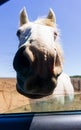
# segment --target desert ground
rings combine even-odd
[[[14,78],[0,78],[0,113],[5,113],[16,108],[29,103],[28,99],[20,94],[16,91],[16,79]]]
[[[81,95],[80,97],[81,93],[81,78],[77,79],[78,80],[72,79],[73,86],[74,84],[75,92],[75,97],[73,102],[69,104],[63,105],[57,104],[55,100],[51,99],[48,96],[47,99],[43,99],[35,101],[36,100],[31,101],[26,97],[18,93],[16,89],[16,79],[14,78],[0,78],[0,113],[13,113],[17,112],[15,113],[22,112],[32,112],[30,111],[34,112],[39,111],[37,112],[44,111],[59,111],[64,110],[62,111],[67,110],[81,110]]]

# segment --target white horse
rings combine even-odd
[[[40,98],[52,95],[52,97],[57,99],[57,101],[63,104],[65,103],[68,98],[68,101],[72,101],[74,97],[74,90],[70,80],[69,76],[64,73],[63,72],[63,53],[59,40],[59,32],[57,28],[55,15],[52,9],[51,8],[46,18],[38,18],[36,21],[32,22],[29,21],[26,11],[25,7],[24,9],[21,10],[20,15],[20,26],[17,32],[17,35],[19,39],[19,47],[17,52],[14,58],[13,65],[17,73],[17,90],[24,95],[30,98]]]

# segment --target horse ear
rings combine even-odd
[[[26,11],[26,8],[25,7],[21,10],[20,15],[20,26],[22,26],[24,24],[28,23],[29,19],[28,21],[28,18]]]
[[[47,18],[51,20],[51,22],[55,22],[54,23],[56,22],[56,18],[53,10],[50,8]]]

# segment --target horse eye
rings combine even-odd
[[[58,32],[54,32],[54,40],[55,40],[58,34],[56,33]]]
[[[35,40],[32,39],[30,39],[29,42],[31,43]]]

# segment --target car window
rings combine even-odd
[[[0,83],[0,113],[12,113],[33,112],[64,111],[77,110],[81,110],[81,103],[80,105],[81,97],[81,72],[80,68],[81,64],[80,60],[81,36],[80,38],[81,30],[81,18],[80,14],[81,10],[81,1],[69,1],[71,0],[65,1],[64,0],[58,1],[49,0],[51,1],[44,0],[34,1],[25,1],[27,0],[19,1],[14,1],[12,0],[0,5],[0,18],[1,16],[0,25]]]

